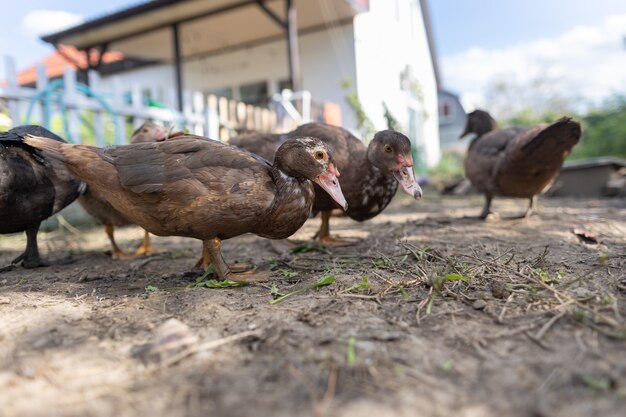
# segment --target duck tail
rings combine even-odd
[[[543,129],[521,146],[520,150],[524,155],[524,157],[540,163],[544,162],[549,164],[557,159],[561,162],[568,156],[571,150],[579,141],[582,132],[580,123],[577,122],[568,117],[564,117]]]
[[[63,148],[71,145],[66,144],[50,138],[40,136],[24,135],[22,141],[22,142],[32,147],[40,150],[45,152],[46,156],[61,161],[65,163],[69,162],[67,156],[63,152]]]

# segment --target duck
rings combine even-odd
[[[86,190],[78,199],[78,201],[88,214],[102,224],[111,244],[111,255],[112,259],[130,259],[139,257],[157,252],[151,245],[150,236],[149,232],[144,231],[144,236],[141,243],[137,248],[134,254],[129,254],[120,249],[115,240],[114,233],[115,227],[132,225],[133,223],[111,205],[106,199],[88,186]],[[179,131],[172,132],[168,129],[158,124],[151,121],[147,121],[134,131],[130,139],[130,143],[141,143],[162,141],[174,137],[180,136],[184,133]]]
[[[485,196],[485,204],[478,218],[486,219],[491,212],[491,204],[494,197],[505,197],[524,198],[529,200],[526,211],[521,215],[513,218],[525,218],[532,214],[536,196],[549,187],[559,172],[565,159],[580,139],[582,131],[580,123],[568,117],[564,117],[551,124],[543,123],[532,127],[516,126],[499,129],[495,120],[487,111],[478,109],[468,114],[465,127],[460,137],[475,134],[469,146],[464,163],[465,175],[476,189]]]
[[[33,125],[17,126],[6,132],[0,132],[0,234],[25,232],[27,237],[26,249],[6,267],[1,270],[9,270],[20,264],[27,269],[48,265],[53,262],[43,260],[39,254],[37,237],[41,222],[72,203],[85,190],[85,184],[71,174],[65,165],[36,149],[21,142],[21,138],[30,134],[44,137],[53,142],[61,144],[66,143],[62,138],[42,127]]]
[[[308,218],[314,199],[314,182],[326,191],[341,207],[348,208],[338,180],[339,174],[331,150],[318,138],[302,137],[286,140],[276,152],[273,164],[244,150],[223,143],[192,135],[185,135],[176,140],[101,148],[83,145],[69,145],[43,137],[30,136],[23,139],[23,143],[46,152],[56,159],[66,164],[71,173],[85,182],[132,222],[159,236],[180,236],[200,239],[203,243],[203,265],[206,271],[212,264],[217,278],[238,281],[262,281],[268,278],[268,272],[249,271],[245,273],[234,273],[221,255],[221,241],[247,233],[271,239],[283,239],[294,233]]]
[[[253,131],[246,131],[229,139],[228,143],[233,146],[244,149],[254,154],[261,156],[269,161],[273,161],[274,155],[279,146],[286,140],[289,138],[284,134],[278,134]]]
[[[391,130],[384,130],[376,133],[368,146],[344,128],[317,122],[313,122],[302,125],[290,132],[279,136],[278,141],[301,136],[315,137],[323,141],[333,152],[339,170],[342,174],[339,180],[349,207],[344,212],[352,219],[359,222],[366,221],[380,214],[388,205],[396,193],[399,185],[412,197],[418,200],[422,197],[422,191],[414,176],[411,143],[408,137],[399,132]],[[348,246],[355,242],[331,236],[329,222],[333,210],[339,207],[331,197],[317,186],[313,208],[313,213],[321,212],[321,227],[314,237],[324,246]],[[266,140],[261,140],[262,146],[256,145],[253,136],[246,140],[235,140],[239,145],[252,152],[258,151],[259,155],[269,160],[273,158],[272,148]]]

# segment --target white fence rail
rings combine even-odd
[[[72,143],[88,143],[100,146],[127,143],[131,131],[148,119],[165,125],[188,129],[191,133],[226,141],[239,130],[257,130],[267,132],[278,132],[290,130],[299,124],[310,120],[310,96],[309,92],[286,93],[276,98],[275,104],[281,111],[277,112],[269,109],[256,107],[239,102],[197,92],[184,91],[182,113],[174,108],[175,95],[173,87],[163,103],[147,103],[147,97],[141,92],[154,90],[155,86],[134,86],[125,89],[119,77],[113,77],[109,91],[101,89],[102,81],[96,71],[89,71],[87,84],[79,83],[76,71],[67,68],[62,79],[48,80],[44,65],[36,66],[37,78],[35,87],[20,86],[12,57],[6,57],[4,62],[6,79],[4,85],[0,85],[0,110],[6,109],[13,126],[24,124],[40,124],[59,134]],[[294,107],[289,100],[300,100],[300,110]]]

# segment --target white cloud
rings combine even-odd
[[[59,10],[33,10],[24,15],[20,23],[23,31],[30,36],[39,36],[59,31],[80,23],[84,20],[81,15]]]
[[[472,48],[460,53],[442,58],[442,67],[446,86],[461,93],[466,100],[477,106],[485,105],[485,94],[494,80],[506,80],[521,86],[530,85],[538,80],[550,80],[550,89],[564,97],[574,97],[581,98],[585,101],[595,103],[615,93],[626,94],[626,14],[608,16],[600,26],[578,26],[556,37],[540,39],[503,48],[495,49]]]

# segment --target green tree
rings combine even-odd
[[[364,138],[371,138],[376,131],[374,126],[371,120],[365,112],[361,102],[353,88],[351,79],[344,79],[341,83],[342,88],[347,92],[345,97],[346,101],[355,113],[357,120],[357,126],[361,131]]]
[[[614,156],[626,158],[626,96],[615,96],[605,102],[600,108],[590,111],[583,119],[583,134],[581,140],[578,145],[574,147],[570,159],[580,159],[592,157],[607,156]]]
[[[398,121],[397,120],[390,111],[388,107],[384,101],[383,103],[384,113],[384,117],[386,121],[387,127],[390,130],[401,132],[402,130]]]

